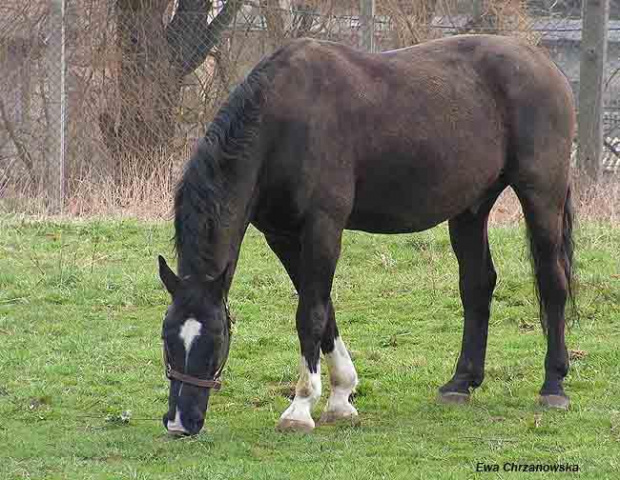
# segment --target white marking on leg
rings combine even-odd
[[[187,430],[182,425],[180,417],[180,412],[177,407],[174,420],[167,422],[167,429],[169,433],[178,434],[188,434]]]
[[[329,372],[331,389],[324,417],[326,421],[355,416],[358,414],[355,408],[349,401],[349,397],[354,390],[358,383],[358,377],[352,361],[348,352],[341,338],[337,337],[334,342],[334,350],[325,356]]]
[[[189,317],[183,324],[180,329],[179,334],[179,338],[183,341],[185,349],[185,359],[186,365],[188,359],[191,348],[194,341],[200,334],[202,325],[195,318]]]
[[[305,358],[302,355],[300,365],[300,376],[296,386],[295,396],[291,404],[280,417],[280,423],[287,420],[297,422],[310,426],[314,429],[315,423],[311,415],[312,409],[319,399],[321,394],[320,359],[317,364],[315,373],[310,372]]]

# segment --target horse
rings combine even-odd
[[[334,42],[301,39],[290,42],[259,62],[229,96],[193,152],[174,193],[174,223],[178,276],[160,255],[159,277],[172,298],[161,328],[169,381],[169,407],[162,420],[166,429],[173,435],[193,435],[202,429],[211,391],[219,389],[231,338],[227,300],[244,235],[250,223],[261,232],[286,271],[298,293],[296,325],[300,346],[300,373],[291,405],[280,415],[278,430],[311,432],[316,425],[311,412],[321,395],[320,357],[322,352],[329,372],[330,394],[320,422],[355,421],[359,414],[349,399],[358,382],[356,370],[337,326],[330,294],[344,229],[387,234],[419,232],[448,221],[451,244],[457,258],[464,322],[461,350],[453,377],[437,391],[440,402],[465,403],[483,380],[491,300],[497,277],[486,236],[489,213],[499,195],[509,186],[515,191],[524,213],[547,352],[539,401],[547,407],[568,408],[569,400],[562,385],[570,367],[565,342],[566,304],[573,301],[573,214],[570,185],[570,152],[575,129],[575,105],[568,80],[544,52],[517,39],[490,35],[465,35],[435,40],[412,47],[380,53],[365,53]]]

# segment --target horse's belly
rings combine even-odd
[[[417,182],[409,177],[409,182],[394,178],[389,182],[373,180],[360,185],[356,189],[354,204],[346,228],[374,233],[406,233],[426,230],[454,217],[479,203],[499,178],[500,170],[468,178],[456,179],[447,173],[445,180],[426,183]]]
[[[346,229],[364,231],[370,233],[381,233],[388,234],[417,232],[429,229],[437,225],[447,219],[424,219],[391,215],[388,213],[364,212],[353,212],[346,225]]]
[[[421,212],[413,206],[410,210],[406,212],[401,210],[401,208],[378,210],[379,209],[367,210],[354,209],[349,217],[346,228],[352,230],[359,230],[371,233],[404,233],[417,232],[429,229],[437,225],[450,218],[450,216],[439,212],[434,213],[428,212]]]

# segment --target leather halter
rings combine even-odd
[[[219,391],[222,385],[221,379],[221,375],[229,355],[232,330],[232,318],[226,301],[224,298],[223,303],[225,311],[228,329],[228,342],[226,352],[222,362],[219,367],[210,379],[203,379],[182,373],[177,371],[172,368],[169,359],[168,350],[165,341],[163,341],[163,354],[166,377],[170,380],[174,379],[184,383],[203,388],[207,388]]]

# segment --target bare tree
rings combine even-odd
[[[212,0],[178,0],[170,21],[164,22],[166,12],[173,8],[168,0],[116,0],[117,32],[117,47],[120,59],[116,74],[120,102],[116,112],[108,110],[100,115],[100,126],[107,148],[116,159],[131,159],[133,169],[148,171],[152,166],[153,154],[167,146],[175,133],[175,114],[180,101],[180,94],[183,78],[198,68],[218,43],[241,4],[241,0],[227,0],[215,18],[210,21],[209,14],[213,5]]]

